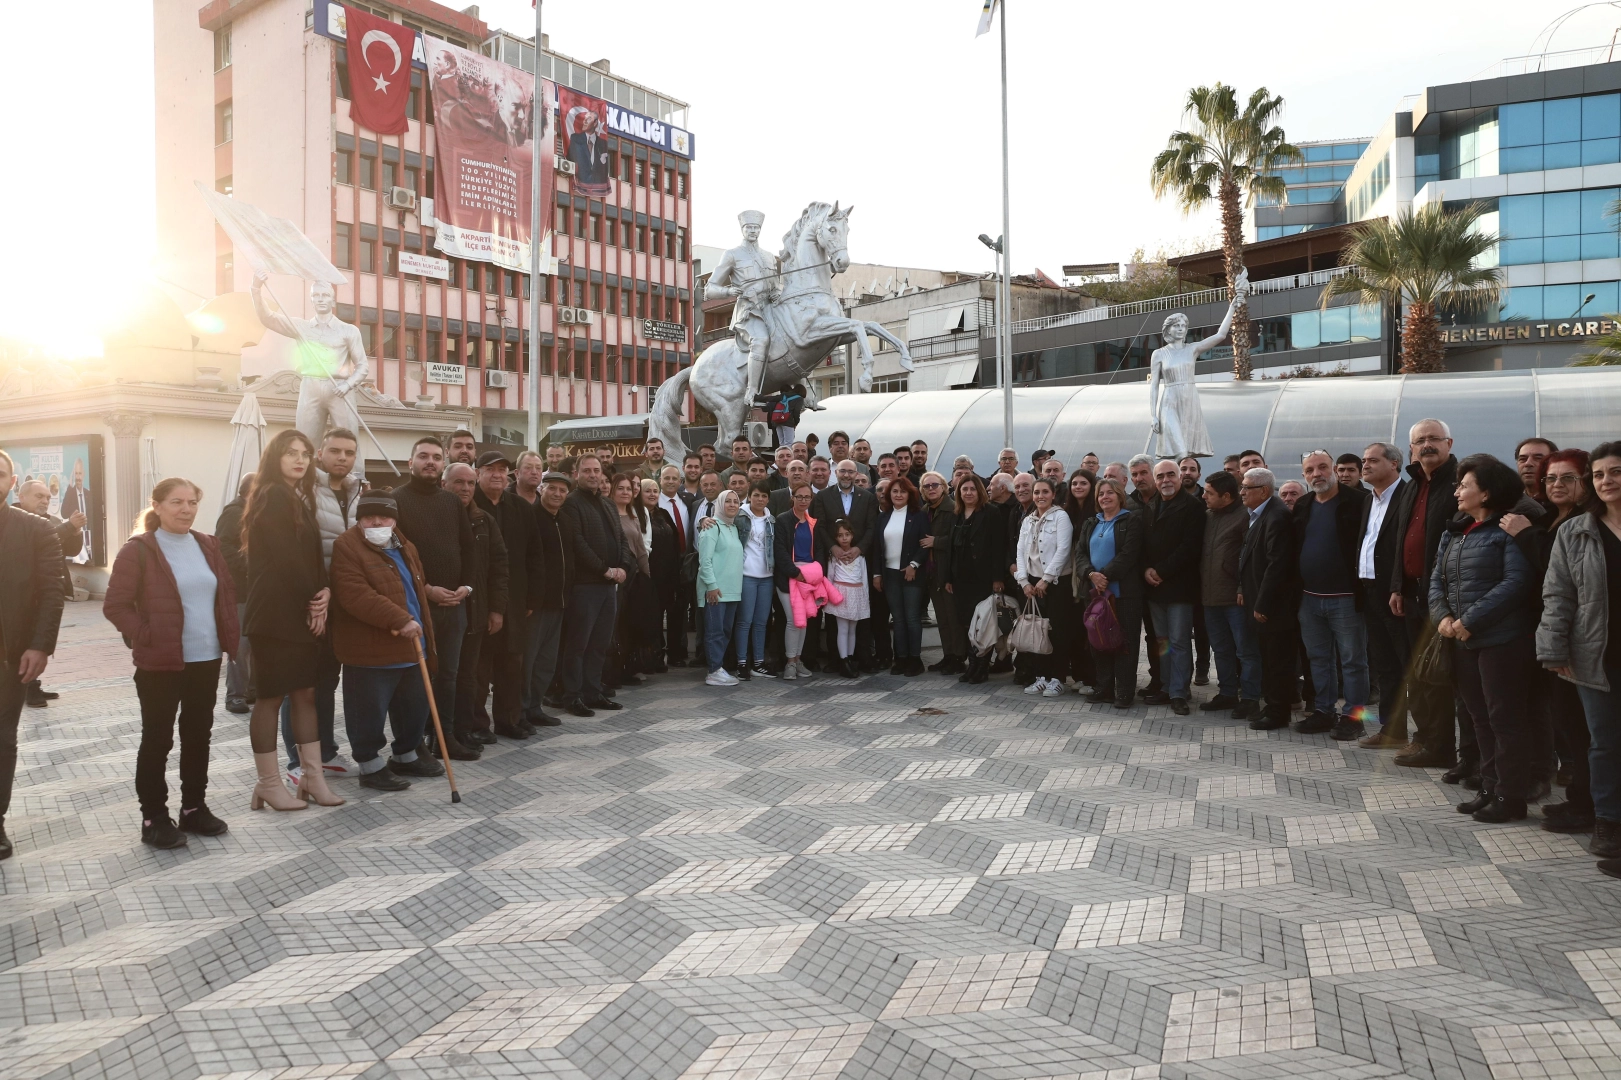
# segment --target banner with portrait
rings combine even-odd
[[[531,268],[532,157],[538,119],[542,152],[541,197],[543,233],[556,191],[551,149],[555,141],[552,103],[556,88],[543,79],[540,117],[534,116],[534,75],[428,36],[423,36],[436,129],[434,216],[436,223],[435,247],[450,256],[491,263],[527,274]]]
[[[16,480],[6,501],[15,505],[25,483],[37,481],[44,486],[47,495],[43,509],[49,516],[71,522],[78,515],[84,515],[77,523],[81,542],[79,551],[67,557],[69,562],[80,565],[106,565],[104,509],[105,505],[102,470],[102,437],[97,434],[0,443],[0,447],[13,459]]]
[[[558,86],[558,110],[564,142],[565,157],[574,167],[571,191],[594,198],[604,198],[611,195],[611,182],[613,177],[612,156],[605,137],[608,132],[605,122],[606,102],[566,87]]]

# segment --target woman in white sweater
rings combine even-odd
[[[1016,553],[1015,576],[1026,598],[1033,599],[1050,624],[1052,650],[1046,654],[1036,656],[1032,665],[1036,680],[1026,688],[1025,693],[1056,697],[1064,691],[1060,673],[1066,664],[1070,649],[1070,626],[1073,614],[1071,575],[1073,555],[1073,529],[1068,515],[1056,502],[1056,483],[1043,477],[1035,481],[1032,494],[1033,510],[1022,521]]]

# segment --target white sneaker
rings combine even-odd
[[[815,673],[804,664],[803,659],[794,661],[799,679],[806,679],[813,678]]]
[[[1046,685],[1042,692],[1043,696],[1051,698],[1059,697],[1064,691],[1063,684],[1055,678],[1051,678],[1047,680]]]
[[[302,767],[294,766],[287,769],[286,774],[289,783],[296,789],[301,780]]]
[[[1037,678],[1035,681],[1024,689],[1024,693],[1028,695],[1043,694],[1046,688],[1047,682],[1046,678]]]
[[[710,686],[727,687],[739,685],[739,680],[721,668],[709,673],[706,678],[705,683]]]
[[[334,758],[323,763],[323,768],[325,776],[330,779],[350,779],[359,777],[359,770],[356,764],[340,751]]]

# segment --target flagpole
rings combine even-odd
[[[528,449],[539,452],[539,416],[540,340],[539,329],[541,302],[541,290],[539,281],[544,240],[541,199],[542,193],[542,165],[544,156],[551,153],[551,147],[542,147],[542,137],[548,128],[547,117],[542,110],[550,107],[548,102],[543,101],[542,57],[542,0],[535,0],[534,71],[534,100],[531,119],[533,151],[532,158],[532,208],[530,237],[531,251],[529,315],[529,360],[526,393],[527,417],[526,442]]]
[[[1002,285],[1004,300],[1002,324],[998,332],[1004,335],[1002,384],[1003,400],[1004,446],[1013,447],[1013,396],[1012,389],[1013,357],[1010,233],[1007,51],[1006,18],[1007,0],[1001,0],[1000,39],[1001,63],[1002,170],[1003,192],[1002,269]]]

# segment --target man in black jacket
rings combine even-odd
[[[567,602],[570,613],[570,627],[562,658],[563,699],[572,715],[590,717],[596,709],[616,710],[622,707],[604,694],[600,676],[611,644],[616,617],[616,588],[635,564],[613,505],[598,492],[603,480],[600,463],[587,456],[579,461],[574,492],[567,496],[560,515],[573,569]]]
[[[525,722],[523,714],[523,664],[527,640],[527,619],[539,604],[542,584],[541,552],[534,509],[507,487],[511,464],[500,451],[486,451],[478,460],[478,489],[473,499],[477,507],[494,519],[504,542],[508,561],[508,584],[504,611],[492,606],[489,614],[502,616],[499,622],[493,618],[479,663],[477,687],[480,701],[484,700],[485,687],[493,685],[493,729],[501,737],[522,740],[534,734],[534,727]]]
[[[1160,654],[1164,687],[1143,697],[1146,704],[1170,704],[1176,715],[1188,715],[1192,673],[1192,612],[1200,597],[1198,573],[1206,521],[1204,504],[1184,489],[1177,462],[1168,459],[1157,462],[1152,473],[1160,497],[1146,533],[1143,577],[1148,586],[1147,597]]]
[[[241,547],[241,523],[247,495],[256,474],[248,473],[242,479],[236,497],[221,510],[216,522],[216,536],[236,589],[239,626],[245,618],[245,605],[247,593],[247,558]],[[240,634],[238,654],[229,660],[226,677],[226,710],[234,714],[247,715],[254,698],[252,679],[251,654],[247,634]]]
[[[1299,591],[1293,523],[1285,506],[1275,497],[1276,479],[1268,469],[1253,468],[1246,472],[1239,492],[1250,520],[1240,558],[1241,600],[1255,626],[1261,659],[1265,711],[1250,722],[1251,728],[1263,731],[1288,726],[1296,676],[1296,638]]]
[[[1410,428],[1409,482],[1402,488],[1395,505],[1397,549],[1391,572],[1388,603],[1392,613],[1405,619],[1410,651],[1420,653],[1435,629],[1429,617],[1428,589],[1441,536],[1447,522],[1459,512],[1455,495],[1457,460],[1451,453],[1453,442],[1445,422],[1424,418]],[[1431,685],[1408,680],[1408,704],[1415,730],[1412,742],[1393,759],[1399,766],[1451,768],[1458,764],[1454,731],[1454,691],[1450,685]]]
[[[568,554],[568,547],[559,515],[571,488],[571,482],[565,473],[546,472],[534,507],[537,544],[540,550],[540,567],[538,605],[530,615],[524,698],[524,718],[534,726],[556,726],[562,722],[544,711],[543,705],[557,669],[567,593],[572,576],[572,564]]]
[[[1407,738],[1406,697],[1403,684],[1409,656],[1405,621],[1391,612],[1389,584],[1398,550],[1397,515],[1393,512],[1406,482],[1402,475],[1402,453],[1395,445],[1375,442],[1363,450],[1362,476],[1370,491],[1361,511],[1358,565],[1358,589],[1367,638],[1370,669],[1377,679],[1381,730],[1358,741],[1363,748],[1404,748]]]
[[[1297,501],[1293,511],[1302,594],[1300,614],[1302,640],[1312,669],[1315,698],[1310,711],[1295,729],[1301,733],[1328,733],[1338,741],[1361,738],[1369,691],[1364,627],[1358,613],[1361,603],[1356,587],[1364,490],[1339,483],[1333,455],[1324,449],[1304,454],[1302,468],[1308,494]],[[1344,713],[1337,711],[1343,695]]]
[[[50,522],[5,503],[15,480],[12,458],[0,450],[0,861],[10,857],[14,848],[4,832],[4,818],[9,806],[17,759],[18,730],[27,684],[41,677],[54,650],[63,608],[63,555],[57,532]]]
[[[15,503],[24,510],[50,522],[56,530],[64,557],[70,559],[80,554],[84,545],[84,513],[76,510],[72,516],[78,520],[64,520],[50,513],[49,508],[50,494],[48,486],[43,480],[33,479],[19,484]],[[49,701],[60,697],[58,693],[45,690],[37,678],[25,687],[25,701],[29,708],[47,708]],[[64,599],[71,598],[73,592],[68,562],[64,562],[62,576]]]
[[[412,479],[391,491],[398,505],[396,526],[417,549],[427,584],[437,652],[437,668],[432,678],[434,697],[441,719],[454,716],[456,687],[462,643],[467,627],[467,614],[463,602],[470,593],[473,538],[468,517],[459,499],[439,485],[445,462],[444,448],[436,437],[426,436],[415,442],[408,466]]]
[[[832,485],[813,496],[810,514],[817,522],[816,529],[830,552],[834,542],[833,525],[841,519],[849,522],[859,554],[866,558],[870,575],[873,562],[873,550],[877,536],[878,507],[876,494],[856,486],[856,475],[860,468],[853,458],[845,457],[835,466]],[[855,658],[864,670],[877,671],[871,618],[858,621]],[[836,668],[837,644],[832,638],[836,631],[832,620],[826,620],[826,655],[835,659],[830,665]],[[835,445],[842,432],[836,432],[829,442]]]
[[[474,541],[469,561],[472,590],[465,602],[468,623],[459,658],[454,718],[441,717],[446,737],[445,753],[455,760],[478,760],[482,745],[496,741],[483,708],[485,688],[479,679],[480,659],[491,627],[499,627],[506,602],[509,569],[505,543],[494,519],[474,502],[478,485],[477,471],[465,462],[453,462],[446,468],[444,488],[458,498],[467,514]],[[425,733],[430,742],[436,737],[433,732]]]

